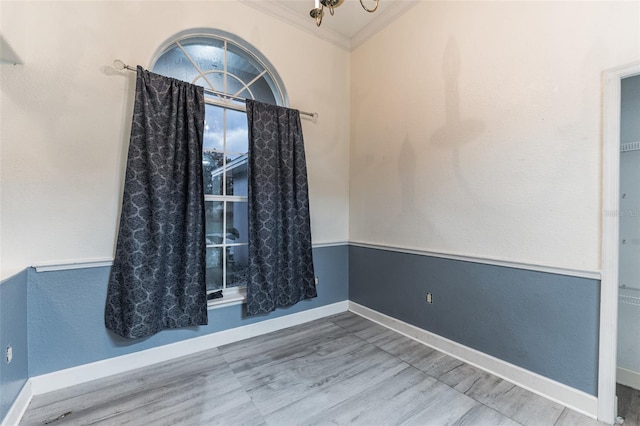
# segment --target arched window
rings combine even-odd
[[[206,217],[207,271],[207,292],[225,290],[225,300],[233,297],[234,293],[240,293],[245,285],[248,260],[247,170],[248,135],[244,99],[251,99],[283,106],[289,106],[284,86],[273,66],[252,45],[231,34],[213,29],[197,29],[183,32],[171,37],[155,54],[150,68],[153,72],[185,81],[204,87],[206,112],[204,136],[203,159]]]

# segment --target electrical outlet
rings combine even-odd
[[[426,303],[431,304],[433,303],[433,297],[431,293],[427,293],[426,296]]]
[[[319,279],[316,275],[314,282],[315,280],[315,285],[317,286],[319,282]]]
[[[13,351],[12,346],[9,345],[6,350],[6,357],[7,363],[11,363],[13,356]]]

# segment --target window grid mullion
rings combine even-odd
[[[203,78],[211,88],[211,89],[215,91],[215,89],[214,85],[210,82],[206,76],[191,56],[182,45],[180,42],[176,42],[177,47],[182,51],[185,56],[190,62],[197,72],[198,72],[199,76]]]
[[[223,108],[223,185],[223,189],[222,193],[224,197],[223,204],[222,244],[222,287],[224,291],[227,287],[227,275],[226,271],[227,267],[227,258],[226,253],[227,249],[226,245],[227,215],[227,195],[228,197],[227,188],[228,173],[227,166],[227,110]],[[225,43],[224,69],[226,69],[226,41]],[[226,77],[224,80],[225,92],[226,94]]]
[[[247,94],[246,98],[253,99],[261,96],[259,92],[254,93],[258,81],[266,76],[275,82],[275,88],[269,84],[278,105],[286,104],[286,95],[283,91],[279,77],[272,75],[271,65],[245,45],[226,35],[214,35],[210,38],[218,40],[216,57],[221,59],[221,67],[207,68],[209,63],[197,50],[190,51],[191,43],[197,45],[210,45],[204,40],[195,40],[189,36],[177,38],[162,54],[174,49],[184,55],[188,61],[175,62],[173,66],[177,68],[193,67],[198,76],[190,83],[211,87],[205,90],[207,104],[223,108],[222,115],[223,124],[220,129],[215,130],[215,138],[221,137],[222,150],[210,149],[213,153],[210,158],[222,167],[212,166],[206,170],[212,169],[210,180],[217,180],[217,184],[213,182],[214,188],[221,183],[223,189],[217,194],[204,194],[204,200],[215,205],[217,212],[210,217],[211,223],[208,227],[213,234],[209,242],[220,242],[206,245],[208,250],[217,251],[223,257],[217,265],[211,264],[213,277],[217,277],[209,283],[224,290],[236,290],[232,285],[244,284],[244,272],[248,242],[239,242],[238,238],[229,238],[228,230],[234,229],[233,234],[237,235],[234,226],[237,220],[239,232],[247,234],[245,218],[238,216],[243,211],[247,211],[248,197],[233,194],[241,189],[245,191],[246,177],[246,167],[238,161],[238,156],[246,156],[247,152],[230,152],[231,146],[236,134],[228,126],[237,124],[234,111],[246,111],[242,104],[231,100],[243,93]],[[228,263],[230,248],[241,250],[239,270],[234,251],[234,263]],[[238,67],[228,62],[238,45],[240,49]],[[214,86],[213,73],[222,74],[221,90]],[[246,69],[249,65],[253,66],[259,75],[252,75]],[[221,226],[221,240],[216,234]],[[211,37],[207,35],[193,34],[197,37]],[[223,218],[218,222],[221,207]],[[242,240],[246,241],[246,235],[242,235]],[[222,280],[217,281],[221,272]],[[235,183],[234,189],[229,188]],[[234,88],[239,83],[239,89]],[[243,65],[242,60],[248,61]],[[218,56],[222,52],[222,59]]]
[[[225,200],[233,202],[246,202],[248,201],[248,197],[244,196],[227,196],[227,197],[220,195],[205,195],[205,201],[225,201]]]
[[[266,74],[266,70],[264,70],[260,73],[253,79],[249,82],[248,83],[244,83],[240,78],[236,76],[237,79],[243,83],[243,87],[232,96],[236,97],[239,96],[244,90],[248,90],[251,94],[249,87],[265,74]],[[253,96],[252,94],[252,98],[254,98]]]
[[[223,269],[222,273],[223,277],[223,290],[227,289],[227,272],[226,274],[227,266],[227,243],[226,239],[227,221],[227,201],[223,201],[223,228],[222,235],[223,241],[222,239],[223,244],[222,249],[223,265]]]
[[[227,81],[227,77],[228,69],[227,62],[228,56],[227,58],[228,46],[227,42],[225,39],[223,46],[224,46],[223,55],[223,67],[224,71],[223,78],[223,91],[224,93],[228,93],[227,86],[228,88]]]

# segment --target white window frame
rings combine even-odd
[[[246,111],[245,107],[239,95],[244,92],[249,93],[250,99],[255,99],[254,94],[251,89],[251,85],[267,74],[271,81],[270,87],[277,104],[283,106],[289,106],[289,102],[282,80],[271,63],[253,46],[235,35],[216,29],[199,28],[183,31],[173,36],[160,46],[153,56],[149,69],[153,71],[156,64],[163,54],[177,46],[189,61],[198,74],[196,78],[188,83],[201,84],[198,80],[204,81],[210,86],[205,88],[205,104],[223,108],[223,138],[225,142],[223,151],[223,195],[217,195],[205,194],[205,202],[223,202],[224,209],[222,229],[226,232],[227,208],[227,202],[248,202],[248,197],[244,196],[226,195],[226,173],[235,160],[227,164],[227,154],[232,152],[226,150],[226,118],[227,110]],[[202,40],[211,39],[218,43],[222,41],[224,48],[224,69],[200,69],[183,46],[183,43],[194,39]],[[209,308],[243,303],[246,298],[246,286],[227,287],[227,247],[245,246],[249,243],[229,243],[224,236],[221,244],[207,244],[207,248],[222,248],[223,275],[223,298],[209,300]],[[240,77],[228,71],[227,63],[228,45],[234,46],[236,51],[244,53],[247,61],[262,68],[258,75],[249,81],[245,81]],[[224,86],[221,90],[213,86],[206,77],[214,73],[220,73],[224,75]],[[228,93],[227,80],[232,79],[240,83],[241,89],[233,93]]]

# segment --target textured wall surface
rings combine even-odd
[[[27,294],[28,272],[24,271],[0,282],[0,423],[5,416],[28,378],[27,314]],[[7,363],[6,352],[8,346],[12,346],[13,356],[11,363]]]
[[[360,247],[350,247],[350,278],[349,299],[365,306],[562,383],[593,395],[597,393],[599,305],[599,282],[587,279],[460,261]],[[433,293],[433,304],[427,304],[424,299],[427,292]]]
[[[111,66],[115,59],[147,67],[157,49],[172,35],[191,28],[211,27],[230,32],[247,41],[268,58],[284,81],[292,107],[320,113],[317,122],[302,119],[307,153],[314,244],[348,240],[349,84],[349,53],[279,20],[236,1],[129,1],[55,2],[2,2],[1,28],[3,36],[23,60],[24,66],[3,66],[1,76],[1,99],[2,153],[1,160],[2,202],[1,219],[2,269],[0,277],[8,277],[34,264],[112,258],[130,129],[135,73],[116,72]]]
[[[288,309],[279,309],[268,315],[247,318],[243,313],[244,305],[237,305],[209,310],[209,324],[203,327],[163,331],[146,339],[130,340],[122,338],[106,330],[103,319],[108,279],[110,268],[92,268],[40,273],[32,271],[29,288],[29,375],[34,376],[138,351],[282,316],[348,299],[348,249],[346,245],[314,249],[314,264],[319,281],[317,298],[299,303]]]
[[[25,64],[2,67],[0,100],[2,208],[0,212],[1,278],[19,274],[3,283],[0,318],[10,317],[20,324],[14,342],[26,339],[27,296],[23,288],[26,267],[37,263],[112,258],[129,133],[134,76],[111,69],[114,58],[146,67],[157,48],[171,35],[189,28],[211,27],[234,33],[255,46],[275,66],[287,89],[291,106],[320,114],[316,124],[303,119],[309,169],[314,242],[357,241],[594,271],[600,269],[601,71],[640,59],[639,2],[421,2],[351,54],[237,1],[17,2],[2,2],[1,33]],[[457,262],[354,250],[351,296],[359,303],[456,340],[593,394],[597,356],[597,281]],[[138,343],[124,342],[106,333],[102,322],[108,268],[34,274],[29,281],[29,370],[33,376],[249,323],[239,305],[210,311],[211,325],[203,329],[168,331]],[[277,315],[346,299],[348,256],[343,248],[316,249],[321,297]],[[25,377],[27,344],[21,341],[12,378],[2,364],[2,411]],[[424,309],[424,282],[434,289],[436,315]]]
[[[352,80],[350,241],[523,262],[592,271],[600,269],[601,177],[601,78],[603,70],[640,60],[639,2],[506,2],[472,1],[439,2],[424,1],[352,52]]]

